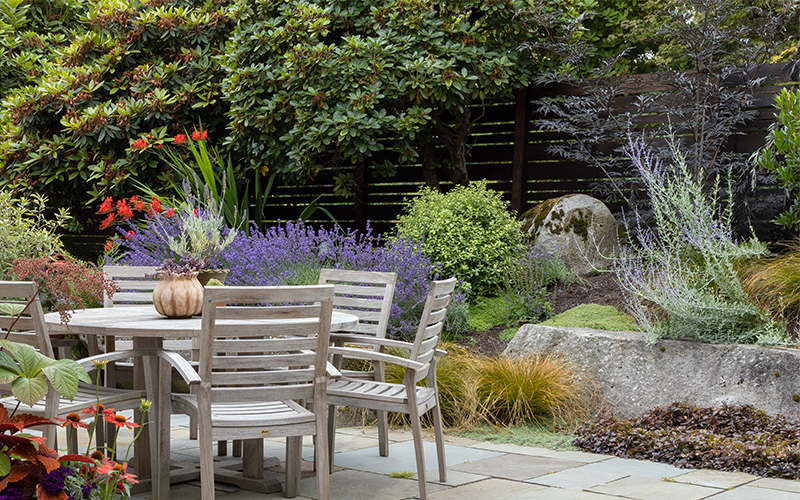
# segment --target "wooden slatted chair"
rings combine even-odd
[[[337,340],[337,333],[347,333],[365,335],[385,339],[396,284],[397,274],[393,272],[380,272],[322,269],[320,273],[319,284],[332,284],[336,287],[333,302],[334,309],[340,309],[359,318],[359,323],[352,331],[332,333],[331,338],[332,345],[344,346],[345,340]],[[333,356],[333,364],[343,375],[353,379],[363,379],[381,382],[385,382],[384,365],[382,361],[373,362],[373,371],[342,370],[342,355]],[[378,420],[379,452],[380,456],[388,456],[388,428],[387,411],[378,410],[377,415]],[[335,432],[336,411],[329,413],[329,436]],[[376,351],[380,351],[381,347],[376,345],[372,346],[352,341],[352,336],[347,345],[371,348]]]
[[[173,394],[166,400],[169,390],[164,381],[170,366],[162,363],[161,378],[160,422],[168,422],[172,410],[197,417],[199,422],[201,490],[202,500],[214,500],[214,474],[212,447],[214,441],[228,439],[244,440],[244,455],[253,454],[243,461],[243,474],[234,478],[228,469],[219,469],[216,474],[226,474],[226,480],[239,483],[257,481],[263,473],[263,437],[287,437],[286,478],[286,497],[294,497],[299,492],[302,436],[316,435],[315,456],[317,464],[317,498],[330,499],[326,415],[326,369],[334,287],[315,285],[302,287],[206,287],[203,300],[199,369],[196,373],[184,359],[174,363],[187,382],[199,386],[196,394]],[[169,425],[160,427],[160,448],[159,484],[169,485]],[[296,402],[313,398],[313,407],[309,410]]]
[[[420,495],[421,500],[426,500],[426,478],[420,416],[432,410],[436,443],[440,481],[446,481],[446,475],[442,423],[436,379],[436,349],[456,283],[456,278],[442,281],[435,281],[431,284],[415,339],[413,343],[387,339],[357,337],[353,335],[337,335],[337,341],[349,342],[356,341],[382,347],[394,347],[408,351],[409,359],[370,350],[334,346],[329,349],[331,354],[354,358],[395,364],[405,368],[403,384],[397,384],[344,377],[329,381],[327,391],[331,414],[337,405],[398,412],[409,414],[414,442]],[[333,454],[334,436],[330,435],[330,464],[333,465]],[[427,378],[427,387],[420,387],[415,384]]]
[[[0,312],[0,326],[5,334],[13,324],[13,331],[7,335],[8,340],[33,346],[43,354],[51,358],[54,354],[40,302],[36,294],[37,286],[31,282],[0,281],[0,303],[20,304],[27,305],[20,318],[15,320],[13,316]],[[72,412],[78,412],[98,402],[98,389],[93,385],[80,383],[76,397],[71,401],[61,397],[50,386],[44,400],[31,407],[21,405],[18,411],[43,416],[47,418],[62,417]],[[141,400],[146,398],[146,391],[123,390],[99,387],[99,403],[119,411],[140,408]],[[56,448],[56,427],[44,426],[43,433],[49,446]],[[92,361],[112,359],[114,356],[99,356],[77,361],[88,371],[95,369]],[[0,398],[0,404],[11,410],[19,404],[15,397]],[[133,357],[146,354],[130,351],[122,353],[117,356]],[[76,452],[77,442],[69,443],[70,452]],[[98,443],[102,443],[102,439],[98,435]]]

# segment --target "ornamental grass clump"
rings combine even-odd
[[[692,175],[679,149],[673,148],[674,163],[670,166],[652,155],[643,142],[633,140],[625,150],[639,171],[651,201],[654,220],[652,227],[647,226],[637,212],[636,224],[628,228],[630,244],[615,261],[615,269],[621,286],[625,292],[629,310],[650,343],[666,338],[689,339],[712,343],[743,343],[778,344],[786,341],[785,328],[771,320],[759,307],[749,300],[738,274],[738,268],[745,262],[766,252],[766,245],[754,239],[742,242],[734,241],[731,225],[733,208],[730,195],[725,201],[717,198],[719,191],[730,193],[730,187],[720,190],[719,179],[708,191],[702,184],[703,175]]]
[[[795,238],[788,246],[787,252],[771,258],[763,257],[750,263],[741,270],[744,288],[753,301],[766,310],[777,320],[785,321],[796,338],[800,331],[800,238]]]

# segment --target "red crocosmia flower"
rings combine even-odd
[[[112,224],[114,223],[115,215],[114,213],[109,213],[107,217],[102,221],[100,225],[100,229],[104,229],[108,227]]]
[[[81,417],[78,413],[72,412],[67,415],[65,419],[54,417],[52,419],[63,423],[62,427],[66,427],[70,426],[76,429],[81,428],[89,428],[86,424],[81,421]]]
[[[107,197],[103,202],[100,207],[98,211],[98,213],[103,214],[111,212],[113,210],[114,204],[112,197]]]
[[[132,218],[134,215],[131,209],[128,205],[124,205],[122,206],[118,206],[117,214],[123,219],[123,220]]]
[[[198,211],[197,208],[194,208],[192,211],[192,212],[195,217],[199,217]]]
[[[170,217],[174,216],[174,210],[173,208],[169,208],[165,213],[165,216],[169,218]]]
[[[134,142],[132,146],[133,149],[144,149],[147,147],[147,143],[145,140],[140,138],[135,141]]]
[[[187,138],[188,137],[184,134],[176,134],[173,140],[174,145],[175,144],[180,144],[186,142]]]
[[[114,241],[112,239],[108,239],[110,240],[107,240],[104,246],[105,252],[109,252],[112,250],[113,250],[114,245]]]
[[[163,146],[162,144],[158,144],[153,147],[157,148],[162,148]]]
[[[137,200],[135,204],[135,209],[138,211],[144,211],[146,206],[145,202],[142,200]]]
[[[129,230],[125,236],[126,240],[129,240],[135,237],[135,233],[133,230]]]
[[[106,421],[113,424],[118,428],[124,427],[128,429],[138,428],[139,424],[128,420],[128,418],[122,415],[115,415],[106,415],[105,418]]]
[[[160,213],[162,210],[162,206],[160,200],[157,198],[152,198],[150,204],[150,210],[154,213]]]
[[[191,138],[197,141],[202,140],[206,140],[208,135],[207,130],[194,130],[192,134]]]

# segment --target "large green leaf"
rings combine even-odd
[[[47,383],[44,377],[35,377],[31,378],[25,377],[20,377],[13,381],[11,386],[13,395],[24,404],[33,407],[34,404],[44,398],[47,392]]]
[[[21,373],[27,377],[34,377],[44,367],[56,361],[37,352],[32,346],[1,340],[0,344],[13,355],[19,367]]]
[[[56,391],[61,395],[69,400],[73,400],[77,392],[79,380],[82,380],[87,383],[91,383],[91,379],[88,376],[84,368],[74,360],[62,359],[46,367],[42,370]]]
[[[0,452],[0,476],[6,476],[10,473],[11,467],[10,457],[4,452]]]
[[[25,309],[27,305],[16,303],[0,303],[0,313],[10,316],[20,316]]]

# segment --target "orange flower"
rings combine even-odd
[[[173,140],[174,145],[175,144],[180,144],[186,142],[187,138],[188,137],[184,134],[176,134]]]
[[[110,239],[106,241],[104,247],[104,251],[107,253],[112,251],[114,247],[114,243],[113,239]]]
[[[169,208],[165,213],[165,216],[169,218],[173,216],[174,216],[174,210],[173,208]]]
[[[135,232],[132,230],[130,230],[126,233],[125,238],[127,240],[129,240],[135,237]]]
[[[113,210],[114,204],[112,197],[107,197],[103,202],[100,207],[98,211],[99,214],[103,214],[111,212]]]
[[[62,427],[66,427],[70,426],[76,429],[81,428],[89,428],[86,424],[81,421],[81,417],[78,413],[72,412],[67,415],[65,419],[54,417],[54,420],[58,421],[63,423]]]
[[[103,404],[93,404],[88,408],[81,410],[84,414],[92,415],[96,415],[97,413],[101,413],[107,416],[114,414],[114,408],[108,408],[107,410]]]
[[[195,130],[192,134],[191,138],[196,141],[203,140],[207,139],[207,134],[208,136],[207,130]]]
[[[150,210],[149,208],[150,213],[155,214],[160,213],[162,210],[161,201],[157,198],[152,198],[150,204]]]
[[[100,229],[104,229],[108,227],[114,223],[115,215],[114,213],[109,213],[107,217],[102,221],[100,225]]]
[[[108,459],[104,459],[97,467],[96,472],[102,475],[112,475],[122,481],[126,481],[132,484],[138,483],[135,475],[126,472],[127,463],[120,464]]]
[[[143,139],[140,138],[133,142],[132,147],[132,149],[145,149],[147,146],[147,142]]]
[[[118,428],[124,427],[128,429],[138,428],[140,425],[128,420],[126,416],[120,415],[106,415],[105,418],[106,421],[113,424]]]

